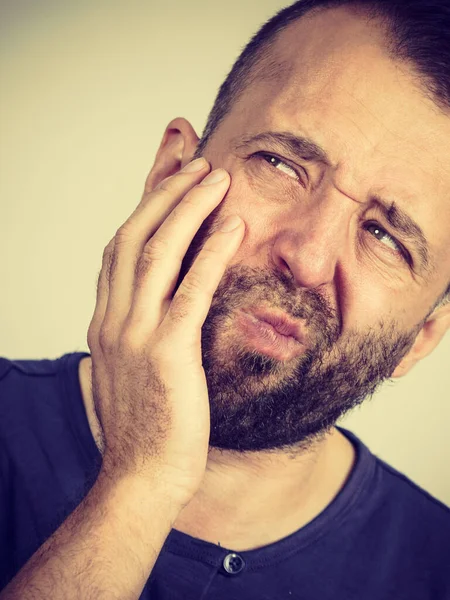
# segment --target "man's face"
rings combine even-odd
[[[433,304],[446,287],[450,272],[450,254],[447,250],[450,226],[450,171],[445,162],[450,153],[450,122],[418,88],[410,68],[393,62],[383,52],[382,35],[356,15],[340,7],[301,20],[282,34],[272,54],[284,65],[271,80],[252,84],[215,133],[204,154],[214,167],[223,166],[231,175],[232,182],[226,199],[202,225],[183,263],[179,282],[218,221],[228,214],[239,214],[246,222],[246,235],[217,290],[202,332],[202,351],[211,404],[211,446],[239,450],[304,449],[388,377],[411,346]],[[285,361],[260,350],[241,326],[240,311],[256,307],[286,313],[303,325],[305,344],[300,354]],[[327,157],[318,158],[277,141],[281,134],[308,138],[325,150]]]

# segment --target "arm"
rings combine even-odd
[[[0,600],[80,600],[104,600],[137,600],[141,593],[167,536],[181,508],[169,501],[163,491],[150,488],[148,480],[126,479],[113,481],[101,473],[96,482],[85,498],[67,519],[30,559],[0,595]]]
[[[141,203],[105,248],[97,290],[97,302],[88,333],[88,342],[92,358],[92,389],[95,408],[102,429],[104,453],[100,475],[90,492],[77,508],[32,557],[0,595],[0,600],[135,599],[139,597],[164,542],[181,509],[188,504],[199,488],[205,472],[209,438],[209,398],[201,351],[201,329],[211,305],[213,295],[228,264],[240,245],[245,229],[240,221],[236,230],[218,229],[207,240],[177,290],[175,286],[180,273],[181,261],[201,224],[223,199],[230,184],[230,176],[224,170],[219,181],[200,186],[210,168],[207,162],[196,162],[198,169],[184,170],[164,180],[153,190],[143,196]]]

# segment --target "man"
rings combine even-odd
[[[1,361],[1,447],[2,451],[1,600],[58,598],[247,598],[444,599],[450,596],[450,510],[376,457],[350,432],[334,426],[338,418],[371,394],[384,379],[403,375],[438,344],[450,325],[449,284],[450,172],[445,161],[450,152],[448,3],[398,2],[324,3],[304,0],[279,13],[250,43],[222,88],[201,141],[185,119],[175,119],[167,127],[141,202],[105,249],[94,314],[88,332],[89,354],[66,355],[57,361]]]

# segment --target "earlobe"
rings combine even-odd
[[[191,124],[185,119],[180,117],[172,120],[166,128],[156,156],[154,164],[147,178],[145,186],[145,194],[154,189],[162,180],[176,173],[184,167],[192,158],[198,145],[199,139]]]
[[[413,345],[409,351],[403,358],[390,377],[394,378],[398,378],[403,376],[410,371],[415,364],[432,352],[442,339],[450,327],[450,303],[448,305],[438,308],[430,315],[418,333]]]

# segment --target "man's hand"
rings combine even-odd
[[[201,329],[211,305],[213,295],[227,267],[242,241],[245,230],[242,219],[233,232],[216,231],[207,241],[174,295],[182,261],[194,236],[202,223],[223,199],[230,185],[229,174],[220,168],[209,176],[221,179],[208,185],[209,164],[202,158],[194,163],[201,169],[193,172],[186,169],[164,180],[152,191],[145,195],[135,211],[120,228],[105,249],[98,287],[96,307],[88,332],[88,343],[92,357],[92,382],[94,402],[104,435],[103,473],[112,478],[145,478],[153,487],[161,485],[176,502],[186,505],[198,489],[206,466],[209,436],[209,402],[201,351]]]
[[[244,231],[242,220],[236,232],[216,232],[208,240],[174,295],[183,257],[202,222],[223,199],[230,184],[229,174],[221,170],[223,180],[211,185],[198,185],[210,170],[205,161],[199,171],[179,173],[165,180],[153,191],[146,195],[130,218],[122,225],[106,248],[99,280],[96,308],[88,332],[88,342],[92,356],[93,394],[105,441],[102,467],[95,483],[81,503],[33,555],[0,594],[2,600],[57,600],[87,597],[138,600],[166,538],[183,506],[188,503],[198,488],[205,469],[209,437],[209,405],[201,352],[201,329],[211,304],[212,298],[228,263],[241,243]]]

